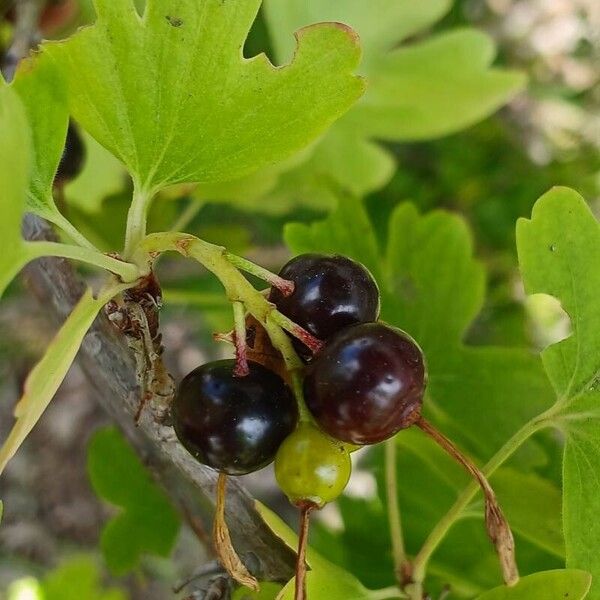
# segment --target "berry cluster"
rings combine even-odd
[[[307,363],[304,376],[304,400],[314,422],[298,422],[298,409],[292,392],[280,377],[257,363],[249,362],[249,375],[236,377],[234,360],[216,361],[195,369],[181,383],[172,408],[175,430],[181,442],[201,462],[228,475],[240,475],[260,469],[275,459],[275,473],[279,485],[294,504],[321,506],[335,499],[343,490],[350,476],[349,445],[373,444],[384,440],[414,423],[420,413],[425,384],[425,370],[422,352],[412,338],[402,331],[379,322],[379,291],[373,278],[365,267],[343,256],[304,254],[293,259],[283,267],[279,276],[294,283],[294,292],[287,295],[272,287],[269,298],[280,312],[325,344],[313,356],[305,345],[295,339],[296,347]]]

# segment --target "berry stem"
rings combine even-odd
[[[299,411],[299,423],[305,423],[312,422],[311,416],[305,404],[303,390],[301,374],[296,370],[290,372],[290,377],[292,390],[296,399]]]
[[[140,270],[136,265],[113,258],[104,254],[99,251],[79,246],[45,241],[28,241],[24,242],[27,247],[30,259],[33,259],[45,256],[51,256],[72,259],[104,269],[119,276],[124,283],[131,283],[137,280],[141,275]]]
[[[265,281],[280,291],[284,296],[288,296],[292,294],[294,290],[294,282],[284,279],[268,270],[242,257],[226,252],[225,255],[228,261],[239,269],[255,276]]]
[[[235,377],[243,377],[249,375],[249,369],[247,355],[246,332],[246,311],[243,303],[239,301],[233,302],[234,324],[234,337],[236,360],[236,365],[233,373]]]
[[[219,473],[217,483],[216,511],[213,527],[213,541],[216,553],[221,564],[235,581],[256,591],[260,591],[258,582],[250,573],[242,562],[235,550],[232,543],[228,527],[225,520],[225,508],[227,475],[223,473]]]
[[[407,575],[410,569],[407,559],[403,534],[401,516],[399,505],[396,460],[396,443],[394,438],[390,438],[385,443],[385,476],[387,503],[388,517],[392,546],[392,550],[395,574],[399,584],[404,585],[407,581]]]
[[[290,333],[308,347],[313,353],[317,353],[323,347],[323,342],[319,340],[306,330],[278,311],[277,310],[273,310],[271,317],[275,323],[276,323],[282,328]]]
[[[303,364],[294,349],[291,340],[279,323],[278,314],[274,307],[260,291],[256,290],[232,263],[227,258],[225,249],[201,240],[193,235],[176,232],[164,232],[149,235],[139,244],[132,257],[135,264],[143,265],[150,271],[153,261],[164,251],[176,251],[185,256],[196,260],[215,275],[221,282],[230,301],[243,303],[245,308],[265,329],[275,349],[281,353],[287,370],[291,375],[302,370]],[[295,390],[300,415],[306,412],[302,398],[302,394]]]
[[[306,552],[308,541],[308,536],[310,521],[310,513],[315,507],[312,503],[307,503],[300,507],[300,526],[297,555],[295,586],[295,591],[294,600],[306,600],[306,575],[307,571],[306,558]]]
[[[511,529],[498,503],[495,493],[484,474],[475,466],[473,462],[462,453],[454,444],[422,416],[414,423],[430,437],[467,471],[478,483],[484,495],[485,501],[485,516],[487,532],[495,546],[500,560],[504,580],[507,585],[515,585],[519,579],[518,569],[516,564],[514,542]]]

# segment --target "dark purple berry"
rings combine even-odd
[[[376,321],[379,313],[379,292],[376,282],[370,273],[363,265],[346,257],[338,255],[304,254],[291,259],[278,273],[281,277],[294,283],[294,293],[285,297],[279,290],[272,288],[269,299],[277,306],[278,310],[320,340],[326,340],[343,328],[360,323]]]
[[[234,377],[235,360],[221,360],[200,366],[187,375],[180,384],[172,406],[172,415],[176,434],[183,446],[200,462],[221,472],[231,475],[241,475],[255,471],[272,462],[279,447],[284,440],[295,428],[298,418],[297,407],[293,394],[280,377],[257,363],[249,362],[249,374],[243,377]]]
[[[305,403],[318,424],[326,433],[339,440],[355,444],[373,444],[387,439],[400,430],[412,425],[420,415],[425,386],[425,369],[423,353],[412,338],[401,330],[379,323],[369,323],[350,327],[335,335],[316,356],[307,369],[304,385]]]

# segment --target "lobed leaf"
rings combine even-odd
[[[370,73],[369,88],[363,99],[347,118],[348,125],[370,137],[392,141],[429,139],[449,134],[469,126],[492,113],[509,100],[525,83],[525,76],[521,73],[491,67],[495,54],[494,44],[486,34],[470,29],[459,29],[438,35],[421,43],[397,49],[382,57]]]
[[[600,508],[600,396],[598,388],[600,368],[600,343],[597,333],[600,323],[600,227],[582,197],[571,189],[557,187],[538,199],[530,220],[521,219],[517,226],[517,244],[521,270],[527,294],[545,293],[558,299],[571,319],[572,333],[569,337],[545,349],[542,354],[543,363],[556,393],[557,401],[554,409],[556,423],[567,436],[563,465],[563,522],[568,567],[586,569],[594,577],[589,598],[600,598],[600,556],[596,550],[600,545],[600,525],[597,518]]]
[[[69,84],[70,109],[79,122],[126,165],[139,187],[151,192],[173,183],[228,181],[284,158],[307,144],[353,104],[363,91],[363,81],[351,74],[361,55],[356,37],[348,27],[337,24],[323,24],[303,29],[297,36],[297,49],[292,63],[275,69],[263,54],[247,60],[242,55],[243,44],[260,5],[260,0],[237,2],[217,0],[186,1],[148,0],[143,17],[139,16],[131,0],[95,0],[98,18],[94,26],[84,29],[65,42],[45,44],[43,51],[51,56]]]
[[[88,452],[88,473],[93,487],[98,496],[124,510],[107,523],[102,533],[100,544],[108,567],[115,575],[123,575],[137,566],[141,557],[146,554],[154,554],[165,557],[170,554],[179,530],[180,521],[167,496],[155,484],[135,453],[119,432],[113,427],[98,430],[90,441]]]
[[[452,3],[448,0],[427,0],[416,3],[409,0],[377,0],[368,3],[357,0],[347,0],[341,3],[333,0],[265,0],[264,10],[276,56],[281,61],[289,56],[293,30],[316,21],[333,20],[348,24],[359,33],[364,50],[361,72],[367,77],[368,87],[364,96],[328,133],[315,148],[314,158],[294,169],[294,173],[283,177],[265,199],[267,203],[307,202],[306,198],[317,194],[332,183],[358,195],[363,195],[385,185],[394,171],[394,161],[389,153],[373,141],[381,139],[397,142],[405,140],[428,139],[455,132],[480,120],[507,102],[526,83],[523,74],[490,67],[496,53],[490,37],[473,30],[458,30],[438,35],[426,41],[400,46],[404,40],[436,22],[448,11]],[[294,181],[294,185],[286,185],[289,179]]]

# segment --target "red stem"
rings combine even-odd
[[[485,518],[487,531],[489,536],[496,548],[500,561],[504,579],[507,585],[514,585],[519,579],[518,569],[516,565],[513,536],[509,525],[499,505],[493,489],[484,475],[453,443],[424,418],[421,415],[415,424],[427,434],[469,473],[479,484],[483,492],[485,501]]]
[[[307,571],[306,558],[306,553],[310,520],[310,513],[315,508],[313,504],[308,503],[300,507],[300,527],[297,556],[294,600],[306,600],[306,575]]]

